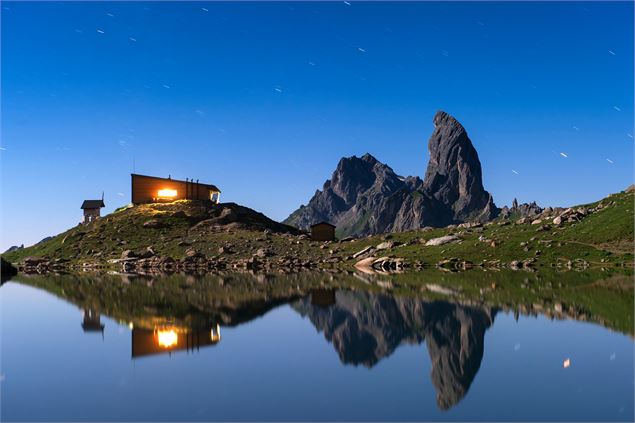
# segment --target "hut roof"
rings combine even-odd
[[[81,206],[81,209],[93,209],[105,207],[103,200],[99,199],[101,200],[84,200],[84,201]]]
[[[221,191],[218,187],[212,184],[201,183],[199,182],[195,182],[191,180],[185,181],[171,178],[167,178],[145,175],[132,173],[133,178],[134,176],[153,179],[168,181],[182,183],[186,183],[197,184],[201,186],[220,193]]]
[[[336,226],[328,222],[324,221],[311,225],[311,228],[321,225],[327,225],[331,227],[336,228]]]

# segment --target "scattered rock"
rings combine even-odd
[[[448,236],[444,236],[428,240],[425,245],[428,246],[438,246],[443,245],[454,242],[460,241],[460,238],[454,235],[446,235]]]
[[[255,256],[260,258],[264,258],[270,256],[271,254],[271,252],[265,248],[259,248],[256,252]]]
[[[353,254],[353,257],[354,259],[359,257],[367,253],[370,253],[373,249],[373,247],[372,246],[368,246],[363,249]]]
[[[370,257],[366,258],[359,261],[354,265],[356,269],[363,270],[371,270],[372,272],[372,266],[377,257],[372,256]]]
[[[121,260],[125,260],[136,259],[139,257],[138,254],[131,250],[124,250],[121,255]]]
[[[393,248],[396,244],[394,241],[386,241],[379,244],[374,248],[377,250],[384,250]]]
[[[160,228],[163,226],[161,222],[157,219],[151,219],[143,223],[143,227],[147,228],[156,229]]]

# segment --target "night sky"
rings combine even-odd
[[[106,213],[130,201],[130,172],[193,179],[218,185],[224,191],[220,200],[238,202],[280,221],[320,189],[342,156],[372,154],[400,174],[423,176],[428,161],[427,144],[435,111],[442,108],[464,124],[482,161],[484,182],[499,207],[511,203],[513,198],[546,206],[564,206],[593,201],[627,187],[633,180],[633,2],[499,3],[366,3],[350,1],[301,3],[105,2],[68,3],[2,2],[2,136],[0,153],[2,169],[2,251],[13,244],[31,244],[79,223],[83,199],[99,198],[105,191]]]

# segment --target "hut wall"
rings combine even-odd
[[[132,204],[139,204],[157,202],[166,202],[183,199],[206,200],[210,200],[210,190],[209,185],[192,183],[183,181],[152,177],[141,175],[136,175],[132,174]],[[158,191],[164,189],[176,190],[176,196],[168,198],[159,198]]]
[[[331,241],[335,239],[335,228],[329,225],[325,224],[319,224],[312,227],[311,230],[311,239],[315,241]]]

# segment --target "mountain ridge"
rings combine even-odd
[[[433,118],[434,129],[428,143],[430,157],[424,179],[417,176],[402,177],[396,174],[391,167],[367,153],[360,157],[354,156],[341,158],[333,174],[305,205],[293,212],[284,223],[304,229],[320,221],[328,221],[337,225],[339,236],[353,235],[362,236],[390,232],[397,232],[429,226],[438,227],[469,221],[485,222],[496,216],[498,212],[491,195],[483,188],[481,167],[477,152],[463,127],[455,118],[443,111],[438,111]]]

